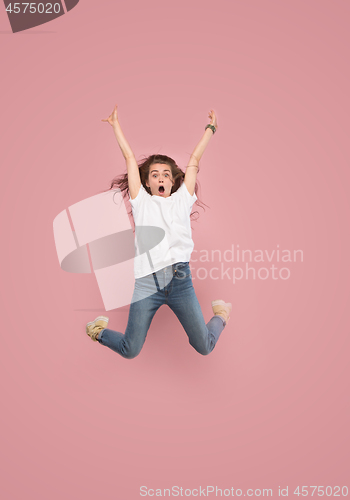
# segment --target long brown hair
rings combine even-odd
[[[156,154],[148,157],[138,162],[138,164],[141,182],[146,191],[151,194],[150,188],[146,185],[146,181],[148,181],[149,173],[151,165],[156,164],[165,164],[171,167],[173,186],[171,190],[171,194],[175,193],[183,183],[185,175],[185,173],[181,170],[173,159],[165,155]],[[122,193],[123,197],[129,197],[128,180],[128,174],[126,173],[114,178],[111,182],[110,188],[106,191],[118,188]],[[198,195],[199,186],[197,181],[195,187],[195,193],[197,197],[195,204],[204,209],[205,204],[199,200]],[[195,211],[190,214],[191,220],[197,220],[199,216],[198,211]]]

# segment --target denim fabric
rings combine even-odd
[[[180,262],[164,268],[161,270],[142,278],[136,279],[133,297],[130,307],[127,327],[124,335],[108,328],[101,330],[98,339],[99,343],[108,347],[122,356],[130,359],[136,357],[141,351],[154,315],[161,305],[167,304],[176,315],[188,335],[189,342],[196,351],[203,355],[209,354],[213,350],[226,322],[219,316],[213,316],[206,325],[193,287],[190,269],[188,262]],[[156,293],[149,294],[155,289],[156,284]]]

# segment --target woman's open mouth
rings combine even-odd
[[[165,191],[164,186],[159,186],[158,190],[160,194],[163,194]]]

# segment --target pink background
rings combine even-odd
[[[349,296],[349,80],[349,3],[345,1],[143,1],[125,2],[82,0],[71,12],[48,24],[13,35],[4,8],[0,8],[1,77],[1,233],[2,403],[0,484],[4,499],[138,499],[140,487],[157,488],[215,486],[222,488],[271,488],[278,497],[278,486],[289,487],[289,497],[297,486],[349,486],[349,320],[347,308]],[[230,249],[233,243],[243,249],[303,249],[304,261],[288,264],[292,276],[286,280],[193,280],[206,320],[211,316],[210,300],[222,298],[233,303],[233,315],[213,353],[203,358],[192,349],[176,317],[165,306],[156,315],[141,355],[131,361],[92,341],[85,335],[85,324],[105,312],[94,274],[69,274],[60,269],[54,243],[52,224],[58,212],[109,187],[109,181],[125,167],[110,125],[101,122],[117,103],[121,123],[137,158],[157,152],[174,157],[182,167],[202,135],[209,109],[217,111],[219,128],[203,156],[199,175],[201,199],[210,206],[193,225],[195,249]],[[128,307],[109,312],[110,327],[125,331]]]

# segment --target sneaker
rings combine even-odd
[[[99,316],[92,322],[87,323],[86,328],[86,332],[90,337],[93,341],[98,341],[97,337],[101,330],[107,327],[107,326],[109,319],[108,317],[100,316]]]
[[[225,327],[228,322],[230,317],[230,313],[232,308],[232,304],[230,303],[226,303],[222,300],[214,300],[216,301],[212,301],[212,307],[214,315],[217,315],[224,319]]]

